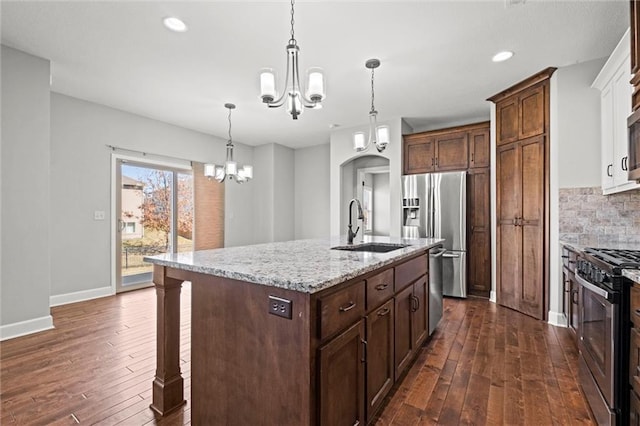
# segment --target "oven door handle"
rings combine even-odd
[[[608,291],[588,282],[578,274],[575,274],[575,277],[579,284],[580,284],[586,289],[608,300],[610,300],[610,295]]]

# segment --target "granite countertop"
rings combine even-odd
[[[233,279],[308,293],[314,293],[397,261],[440,244],[445,240],[432,238],[408,239],[385,237],[365,237],[364,242],[374,242],[398,244],[408,244],[407,247],[385,253],[359,252],[339,250],[331,250],[331,247],[346,245],[346,237],[299,240],[191,252],[173,253],[144,257],[144,261],[159,265]],[[361,238],[356,238],[355,245],[361,243]]]
[[[640,270],[634,269],[623,269],[622,272],[623,276],[635,282],[636,283],[640,284]]]

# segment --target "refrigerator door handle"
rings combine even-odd
[[[443,258],[460,258],[460,254],[449,253],[445,253],[444,255],[443,253]]]

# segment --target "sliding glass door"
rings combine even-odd
[[[144,256],[187,251],[193,251],[193,177],[191,171],[180,170],[169,167],[119,159],[116,163],[116,255],[116,291],[120,292],[152,285],[152,266],[142,261]]]

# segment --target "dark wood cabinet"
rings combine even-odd
[[[428,275],[425,275],[406,288],[396,295],[395,304],[396,319],[395,324],[395,373],[396,379],[401,375],[413,359],[417,349],[425,340],[428,335]]]
[[[340,335],[319,349],[319,407],[320,425],[352,426],[358,424],[365,424],[364,399],[364,390],[365,378],[364,367],[365,357],[364,348],[365,338],[364,321],[360,320]]]
[[[488,168],[490,165],[490,135],[489,128],[482,129],[474,130],[469,132],[469,168]]]
[[[544,285],[544,187],[545,178],[544,171],[544,136],[498,147],[497,160],[497,180],[498,184],[497,199],[498,222],[497,227],[497,240],[498,302],[502,305],[519,311],[539,319],[544,317],[543,289]]]
[[[630,424],[640,426],[640,333],[640,284],[634,283],[630,290],[630,317],[631,329],[629,330],[630,336],[629,378],[630,390]]]
[[[545,122],[547,121],[545,115],[545,91],[543,86],[536,86],[519,93],[512,95],[496,104],[496,124],[497,132],[496,143],[498,146],[545,133]]]
[[[547,260],[549,256],[549,160],[549,80],[556,68],[548,68],[490,98],[496,105],[497,139],[496,168],[497,223],[496,238],[498,275],[496,279],[497,303],[539,319],[546,319],[548,308],[549,265]]]
[[[484,122],[406,135],[404,137],[403,156],[404,174],[412,174],[461,170],[466,170],[470,167],[488,167],[490,162],[489,122]]]
[[[630,418],[629,425],[634,426],[640,426],[640,400],[632,389],[630,392]]]
[[[366,383],[367,419],[371,419],[379,409],[385,397],[392,388],[394,381],[394,326],[395,312],[394,300],[390,299],[383,305],[369,313],[366,318],[366,340],[367,344]]]
[[[485,297],[489,297],[491,288],[491,271],[490,256],[491,250],[490,243],[491,239],[490,216],[490,172],[489,168],[469,170],[467,178],[467,199],[468,213],[467,228],[468,242],[467,246],[468,272],[468,288],[469,294]]]
[[[435,137],[428,135],[418,134],[416,135],[408,135],[404,137],[404,174],[413,174],[433,172],[435,169]]]
[[[467,132],[456,132],[454,133],[440,135],[435,137],[435,166],[434,170],[438,172],[456,170],[464,170],[468,168],[468,136]]]

